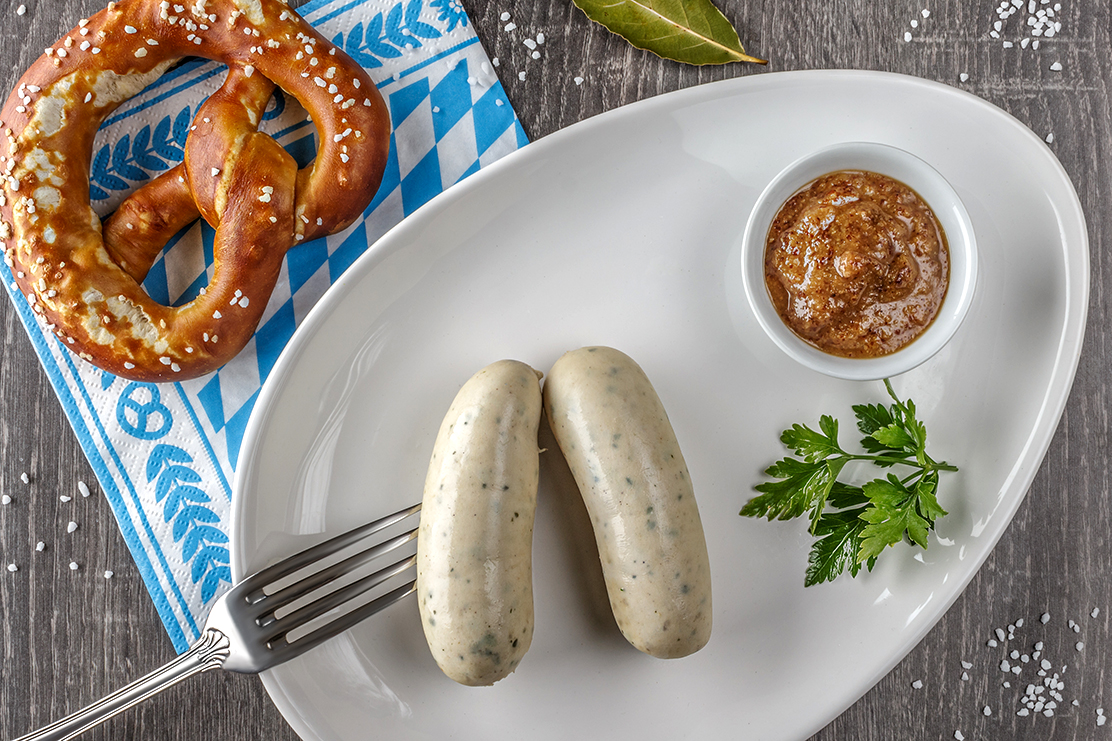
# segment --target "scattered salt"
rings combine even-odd
[[[0,504],[6,505],[11,503],[11,499],[10,495],[5,494],[0,497]]]
[[[1098,607],[1094,607],[1091,613],[1091,617],[1095,619],[1099,616],[1100,612],[1100,608]]]
[[[72,561],[69,564],[69,568],[74,571],[78,570],[79,566],[76,562]]]
[[[45,543],[42,541],[38,541],[34,549],[38,552],[42,552],[45,548]]]
[[[983,714],[986,716],[991,716],[992,712],[990,706],[986,705],[983,709]]]
[[[17,565],[14,563],[10,563],[7,568],[9,572],[16,572],[18,569]]]
[[[71,497],[67,495],[60,495],[59,499],[60,499],[63,503],[71,501]]]
[[[1077,642],[1075,645],[1075,649],[1080,652],[1084,649],[1085,645],[1083,642]]]
[[[957,741],[964,741],[965,737],[964,736],[960,730],[956,730],[954,733],[954,739]]]
[[[910,42],[912,39],[912,34],[909,32],[905,32],[903,37],[905,42]]]
[[[106,579],[110,579],[114,576],[114,572],[110,570],[106,570],[104,573],[104,578]]]
[[[1062,66],[1060,62],[1055,62],[1050,65],[1050,70],[1055,71],[1060,71],[1062,70]]]
[[[577,76],[573,79],[574,83],[578,86],[581,85],[584,81],[584,77]]]
[[[23,472],[20,477],[21,481],[25,484],[29,484],[29,477],[27,473]]]
[[[963,72],[959,76],[959,80],[962,82],[966,82],[970,79],[968,74]]]
[[[78,529],[78,526],[76,522],[70,521],[67,526],[67,533],[72,533]]]
[[[1053,133],[1049,133],[1046,137],[1045,141],[1049,144],[1054,142],[1054,135]]]
[[[917,680],[913,681],[911,685],[913,688],[917,690],[922,688],[923,687],[923,683],[922,681],[917,679]]]
[[[90,496],[91,492],[87,484],[83,481],[78,481],[77,485],[79,491],[82,496],[86,498]]]
[[[26,6],[22,4],[21,3],[16,10],[16,14],[20,16],[24,15],[26,12]],[[13,570],[15,569],[10,569]]]
[[[504,22],[508,21],[511,17],[509,12],[504,12],[500,14],[500,19],[503,23]]]
[[[1048,613],[1043,613],[1043,614],[1040,619],[1041,623],[1045,625],[1049,622],[1050,618],[1050,614]]]

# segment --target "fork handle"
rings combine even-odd
[[[193,675],[222,666],[229,653],[229,638],[215,628],[207,627],[202,635],[188,650],[156,670],[77,712],[16,740],[21,741],[65,741],[72,738],[179,682]]]

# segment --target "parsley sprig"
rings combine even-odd
[[[785,457],[764,472],[774,480],[758,484],[755,489],[762,494],[751,499],[739,513],[744,516],[786,520],[808,515],[811,534],[818,538],[810,552],[804,586],[832,581],[847,569],[855,577],[864,565],[871,571],[883,549],[906,539],[926,550],[928,531],[934,528],[935,521],[947,513],[936,500],[940,471],[958,471],[957,466],[935,461],[926,453],[926,427],[917,419],[914,402],[900,400],[887,379],[883,382],[894,403],[890,407],[879,404],[853,406],[864,452],[857,455],[844,450],[838,442],[838,421],[827,414],[820,418],[818,431],[799,423],[782,432],[780,440],[799,457]],[[894,470],[859,487],[838,480],[845,466],[855,460]],[[912,468],[912,473],[902,478],[893,471],[899,467]]]

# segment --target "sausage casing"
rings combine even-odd
[[[422,624],[430,650],[441,669],[453,680],[470,686],[489,685],[513,672],[528,649],[533,635],[532,540],[539,470],[537,435],[541,411],[540,374],[524,363],[503,359],[480,370],[459,391],[442,423],[433,450],[425,484],[417,550],[417,586]]]
[[[593,525],[609,599],[618,627],[629,642],[643,652],[659,658],[679,658],[701,649],[710,637],[712,618],[710,567],[705,538],[688,470],[664,407],[644,372],[630,357],[609,347],[587,347],[564,354],[550,371],[543,390],[544,404],[553,432],[581,492]]]

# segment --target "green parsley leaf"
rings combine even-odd
[[[827,415],[819,419],[822,432],[818,432],[806,426],[797,424],[781,433],[781,440],[785,446],[791,449],[809,463],[820,461],[834,455],[839,455],[843,453],[837,442],[838,427],[837,421]]]
[[[858,421],[858,428],[863,435],[870,436],[877,430],[892,425],[895,420],[887,407],[879,404],[873,405],[855,405],[851,407]]]
[[[867,524],[858,517],[865,508],[854,509],[823,514],[812,533],[820,539],[815,542],[809,555],[804,584],[810,586],[832,580],[848,568],[852,576],[856,576],[862,565],[856,558],[861,549],[861,532]]]

